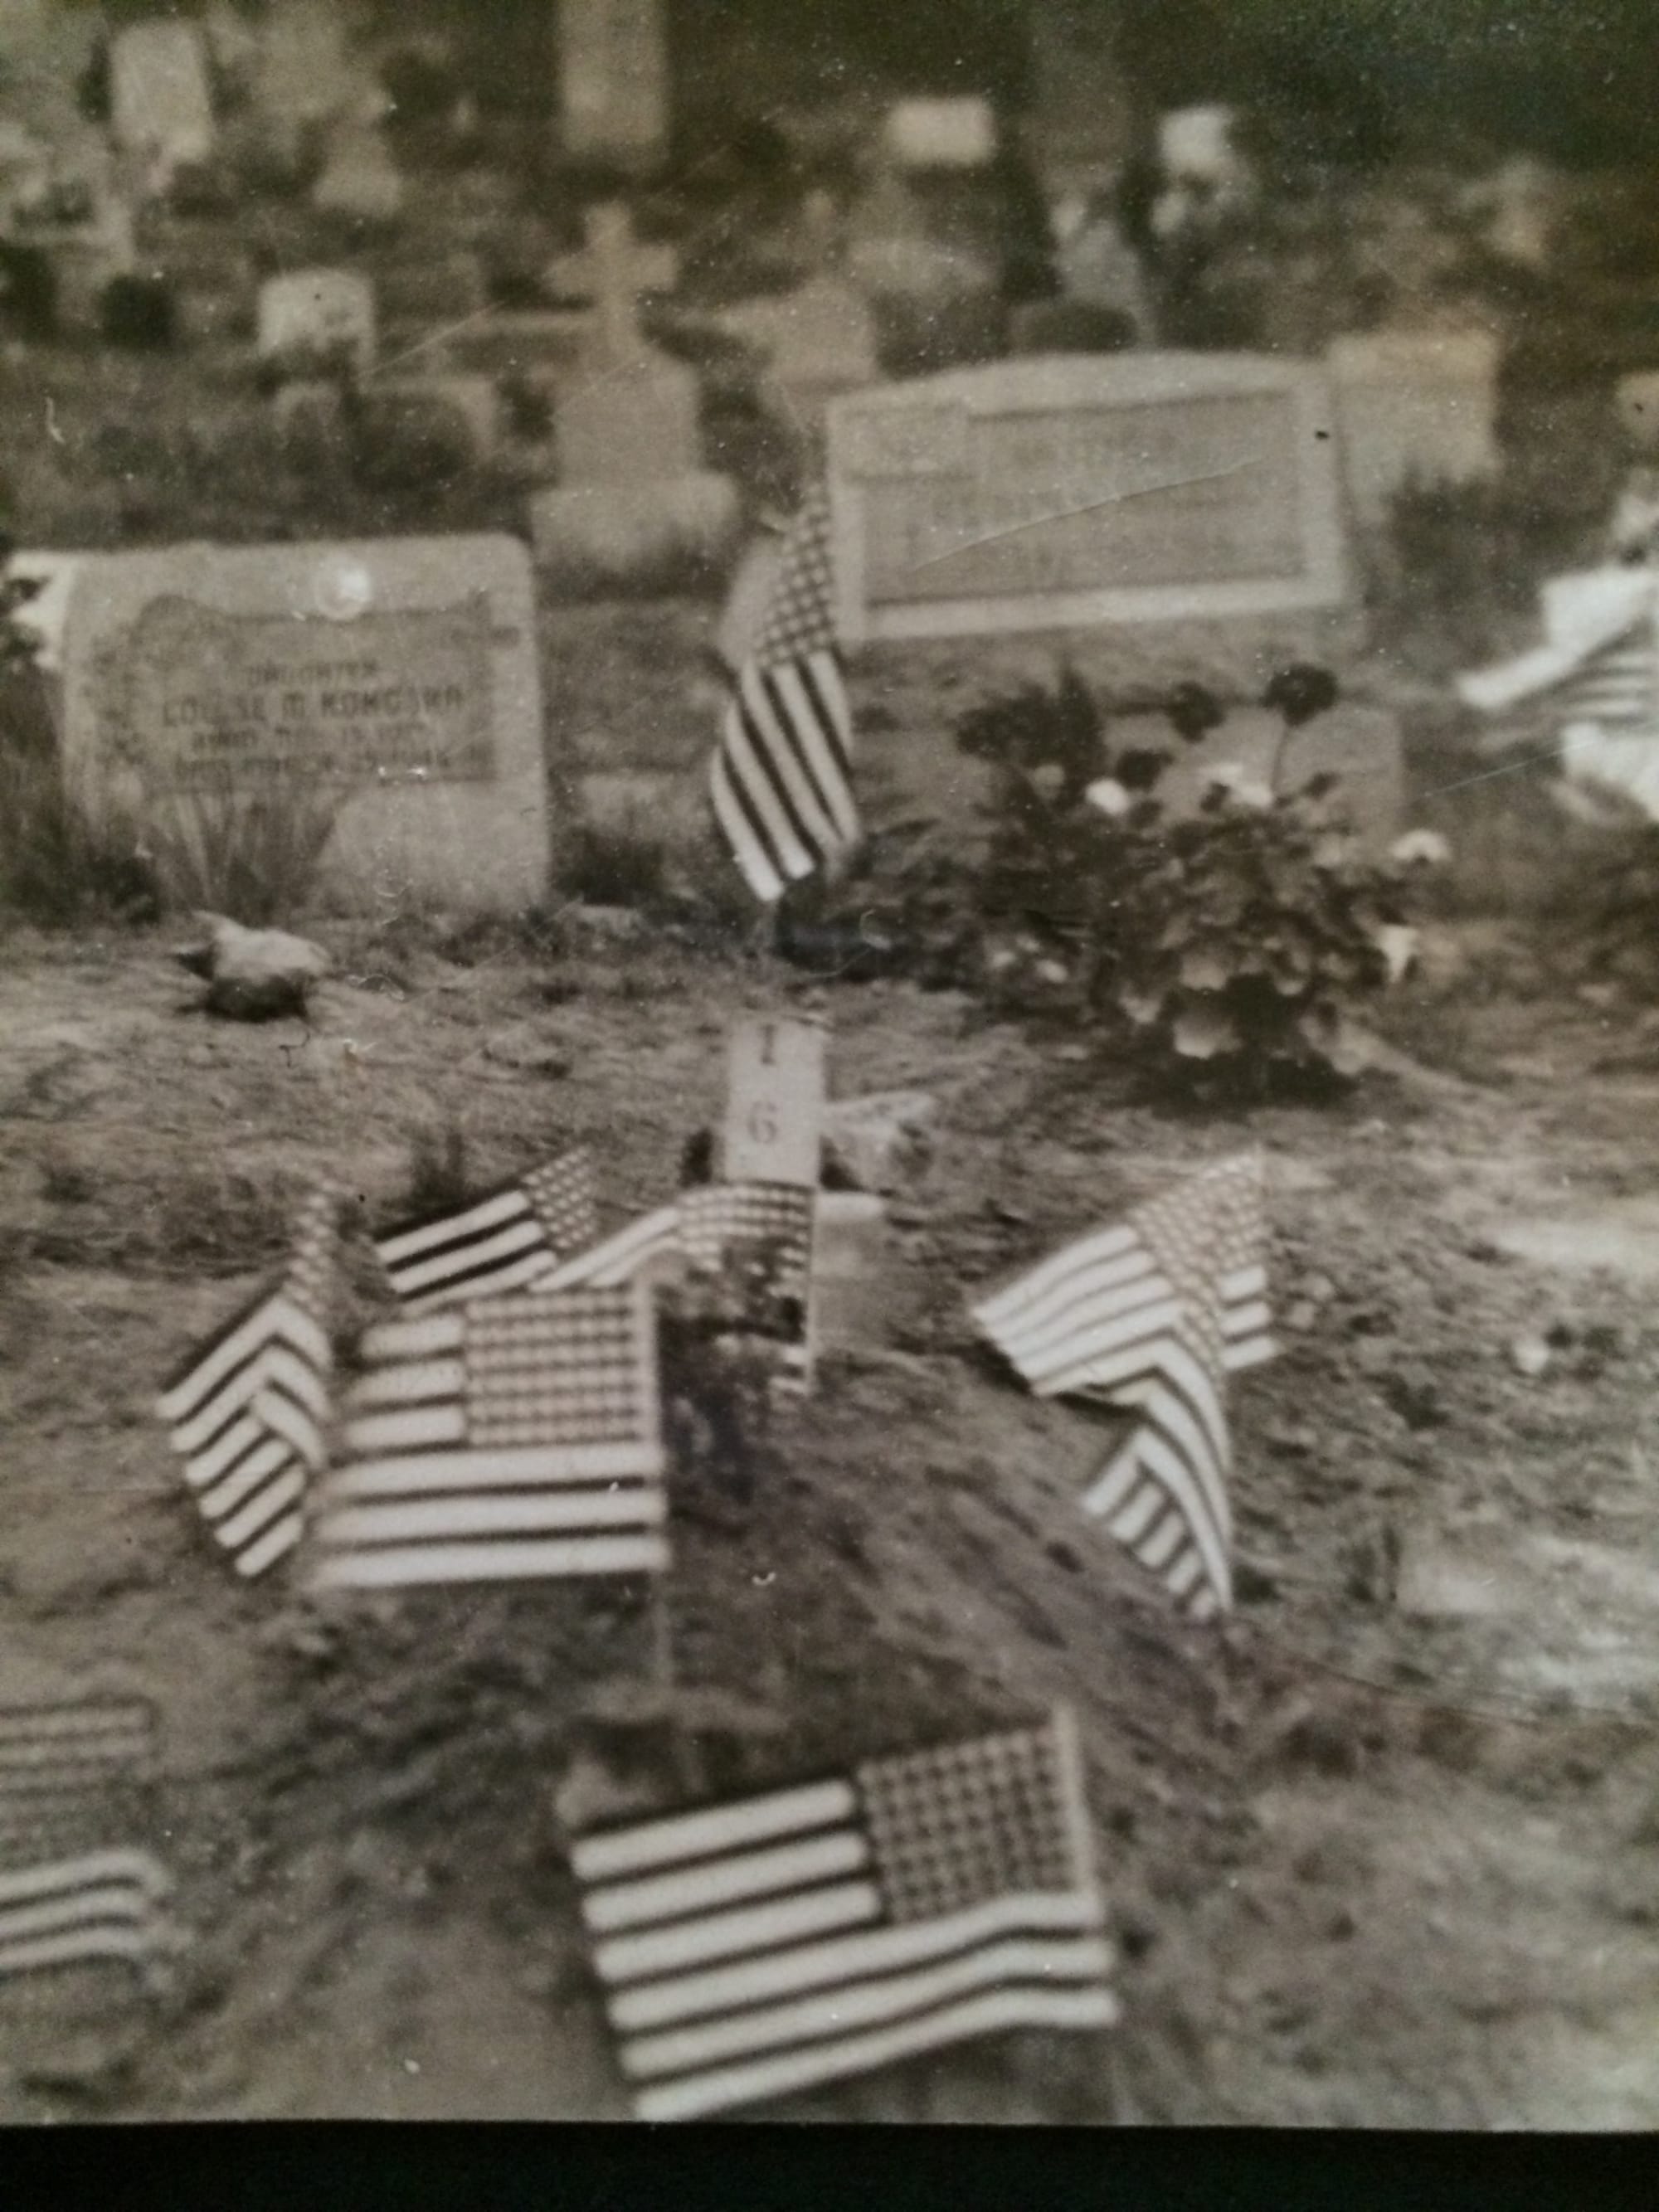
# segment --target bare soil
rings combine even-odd
[[[1651,1306],[1659,1068],[1582,1000],[1516,987],[1495,933],[1442,931],[1430,980],[1395,1010],[1395,1048],[1338,1108],[1164,1117],[1073,1043],[979,1024],[962,1000],[892,983],[825,990],[771,964],[580,929],[561,957],[484,944],[459,959],[340,925],[325,932],[341,966],[308,1022],[246,1028],[195,1015],[163,938],[8,938],[0,982],[0,1345],[4,1348],[0,1619],[7,1697],[92,1685],[143,1688],[165,1717],[167,1845],[198,1940],[169,1995],[117,2017],[9,1996],[0,2046],[0,2117],[626,2117],[562,1867],[562,1822],[776,1779],[1069,1701],[1080,1716],[1121,1960],[1123,2027],[1108,2039],[1007,2039],[772,2108],[771,2117],[1592,2128],[1659,2125],[1659,1334]],[[398,1211],[417,1146],[459,1123],[477,1180],[524,1166],[567,1136],[593,1144],[615,1218],[669,1194],[684,1137],[717,1114],[730,1015],[794,998],[833,1017],[835,1089],[927,1088],[941,1101],[933,1163],[890,1206],[890,1252],[866,1340],[829,1358],[817,1397],[782,1420],[752,1505],[682,1481],[672,1599],[678,1690],[653,1679],[649,1624],[632,1596],[599,1589],[441,1592],[323,1612],[271,1583],[239,1587],[198,1527],[149,1406],[159,1377],[279,1253],[290,1202],[315,1173],[343,1170],[372,1221]],[[1240,1608],[1221,1629],[1188,1629],[1074,1504],[1099,1434],[1000,1379],[974,1342],[964,1294],[1094,1218],[1246,1140],[1267,1151],[1285,1358],[1237,1386]]]

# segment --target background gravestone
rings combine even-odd
[[[670,74],[661,0],[561,0],[557,11],[558,84],[561,147],[566,160],[628,169],[650,170],[666,149],[670,122]]]
[[[509,538],[459,537],[242,548],[196,544],[100,557],[73,582],[64,637],[65,777],[93,815],[134,820],[164,857],[170,840],[199,845],[226,802],[273,801],[333,815],[320,874],[325,898],[349,911],[383,911],[403,903],[514,910],[544,896],[549,863],[547,802],[531,574],[523,549]]]
[[[198,29],[190,23],[157,21],[134,25],[118,33],[111,44],[111,129],[116,144],[153,162],[152,183],[163,187],[179,167],[207,161],[214,151],[216,136],[206,57]]]
[[[1111,357],[1045,357],[962,370],[837,400],[830,408],[830,483],[842,629],[848,640],[976,635],[1000,630],[1078,628],[1113,622],[1207,619],[1335,605],[1346,595],[1346,568],[1329,392],[1317,368],[1255,356],[1133,352]]]
[[[737,523],[737,494],[730,480],[702,467],[697,385],[694,372],[654,351],[639,329],[635,301],[639,290],[665,289],[673,281],[673,257],[668,249],[635,246],[626,209],[616,204],[590,210],[588,249],[556,264],[554,281],[562,294],[586,294],[596,304],[583,374],[562,394],[556,414],[559,486],[535,495],[530,514],[538,556],[550,567],[603,575],[635,573],[680,554],[708,554],[724,544]]]
[[[1492,333],[1474,331],[1386,331],[1339,337],[1327,356],[1337,400],[1345,482],[1356,514],[1367,525],[1386,522],[1395,495],[1409,483],[1464,483],[1492,477],[1500,465],[1495,428],[1500,345]]]
[[[371,284],[353,270],[317,268],[272,276],[260,289],[258,313],[258,349],[260,359],[276,367],[311,368],[335,355],[344,353],[358,376],[367,375],[374,368],[376,351],[375,301]]]

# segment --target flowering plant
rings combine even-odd
[[[1049,692],[1036,684],[975,707],[957,725],[959,747],[996,769],[987,861],[973,888],[974,926],[958,937],[959,972],[1002,1010],[1048,1012],[1089,1023],[1167,1088],[1255,1091],[1347,1077],[1359,1066],[1354,1010],[1409,969],[1416,945],[1407,912],[1412,877],[1447,855],[1433,832],[1410,832],[1383,861],[1367,856],[1340,803],[1338,779],[1323,774],[1289,790],[1279,787],[1283,739],[1266,775],[1236,762],[1210,769],[1194,808],[1177,814],[1157,795],[1175,753],[1143,745],[1113,750],[1103,714],[1073,672]],[[1298,665],[1273,677],[1262,703],[1279,710],[1285,736],[1334,703],[1337,684],[1327,671]],[[1224,720],[1222,707],[1200,685],[1187,684],[1169,696],[1164,710],[1176,741],[1196,745]]]

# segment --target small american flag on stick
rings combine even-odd
[[[580,1146],[466,1204],[395,1227],[374,1239],[375,1249],[393,1291],[412,1315],[537,1284],[567,1255],[591,1245],[599,1234],[591,1156]]]
[[[827,489],[820,485],[808,497],[791,531],[751,647],[742,659],[709,770],[714,812],[754,896],[767,903],[856,844],[861,830],[851,787],[852,721],[836,638],[830,511]]]
[[[1094,1880],[1078,1747],[1070,1717],[1057,1712],[1045,1726],[860,1765],[850,1775],[583,1838],[570,1856],[636,2116],[646,2121],[687,2119],[781,2096],[972,2037],[1015,2027],[1103,2029],[1116,2022],[1103,1901]]]
[[[1196,1297],[1216,1298],[1224,1370],[1235,1372],[1275,1356],[1267,1289],[1264,1176],[1261,1156],[1247,1153],[1206,1170],[1113,1226],[1072,1243],[975,1310],[975,1318],[1036,1393],[1050,1396],[1133,1380],[1184,1305]]]
[[[183,1463],[187,1483],[213,1535],[246,1578],[261,1576],[299,1543],[308,1478],[325,1463],[332,1358],[328,1324],[334,1277],[337,1200],[327,1190],[313,1193],[301,1208],[291,1255],[280,1279],[261,1291],[191,1354],[161,1391],[156,1409]]]
[[[679,1204],[681,1246],[693,1272],[717,1279],[729,1307],[731,1332],[777,1346],[779,1387],[803,1391],[810,1388],[812,1375],[811,1266],[816,1193],[794,1184],[744,1182],[701,1186],[683,1193]]]
[[[386,1322],[366,1330],[361,1349],[367,1368],[343,1406],[343,1460],[323,1486],[315,1517],[313,1586],[322,1589],[653,1572],[668,1565],[654,1317],[648,1290],[628,1286],[492,1298],[422,1319]]]
[[[137,1966],[181,1946],[184,1937],[161,1910],[173,1887],[161,1863],[132,1841],[148,1822],[147,1802],[156,1736],[154,1711],[141,1700],[0,1707],[0,1981],[40,1971],[112,1962]]]
[[[1072,1245],[975,1311],[987,1333],[1039,1393],[1131,1410],[1134,1426],[1084,1494],[1084,1505],[1200,1620],[1231,1607],[1231,1435],[1226,1408],[1226,1376],[1275,1356],[1266,1294],[1264,1176],[1261,1156],[1249,1153],[1219,1164],[1131,1214],[1126,1223]]]

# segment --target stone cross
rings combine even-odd
[[[551,272],[554,288],[563,295],[593,300],[598,310],[598,350],[612,364],[635,360],[648,350],[638,325],[637,301],[643,292],[672,289],[678,276],[678,257],[672,246],[641,245],[635,240],[628,207],[617,202],[591,208],[586,219],[586,246],[580,252],[556,257]]]

